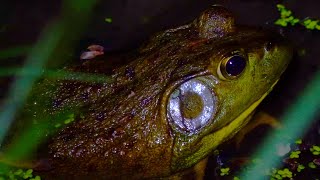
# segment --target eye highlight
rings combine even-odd
[[[202,81],[196,78],[191,79],[177,87],[171,94],[167,105],[167,116],[171,125],[176,129],[181,132],[186,133],[193,133],[200,129],[206,125],[212,120],[214,115],[216,111],[216,98],[214,94],[210,88]]]
[[[227,58],[224,58],[220,64],[218,68],[218,73],[221,77],[222,75],[222,79],[234,79],[240,76],[245,69],[245,68],[247,64],[247,59],[243,56],[239,54],[235,54]]]

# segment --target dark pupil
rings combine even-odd
[[[230,58],[226,64],[226,71],[228,75],[232,76],[236,76],[240,74],[241,74],[244,69],[246,65],[246,61],[243,57],[236,55],[238,56],[234,56]]]

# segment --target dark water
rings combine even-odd
[[[151,35],[156,32],[179,25],[186,23],[192,20],[202,11],[213,4],[221,4],[233,11],[237,18],[237,23],[258,26],[264,26],[271,27],[273,23],[279,16],[275,5],[282,1],[287,7],[293,11],[295,16],[301,19],[308,17],[320,17],[320,13],[317,8],[320,3],[318,1],[308,0],[302,2],[298,1],[242,0],[238,1],[234,0],[203,1],[187,0],[157,0],[151,1],[141,0],[131,1],[123,0],[111,1],[101,1],[95,8],[93,16],[83,35],[79,38],[75,52],[71,52],[77,55],[90,44],[98,43],[104,46],[109,53],[123,51],[137,47]],[[5,3],[1,6],[0,49],[22,45],[31,45],[36,41],[46,24],[57,18],[61,12],[61,5],[59,1],[54,1],[46,2],[38,0],[24,1],[13,0]],[[297,94],[305,85],[319,67],[319,61],[316,59],[320,56],[319,45],[319,32],[315,31],[309,31],[303,28],[287,28],[283,30],[285,35],[295,44],[299,50],[305,50],[305,54],[302,58],[298,57],[292,64],[294,73],[291,74],[289,84],[290,88],[286,89],[286,97],[284,99],[293,99]],[[21,59],[17,58],[8,59],[6,63],[15,63]],[[112,17],[113,23],[108,23],[103,20],[107,17]],[[280,99],[280,103],[284,103],[283,99]]]
[[[78,39],[77,46],[72,53],[75,57],[79,56],[81,51],[91,44],[99,44],[104,46],[109,54],[114,54],[136,48],[152,34],[159,31],[189,22],[195,18],[202,11],[213,4],[221,4],[233,11],[237,18],[238,23],[243,24],[276,28],[273,23],[279,16],[276,6],[277,3],[283,3],[294,12],[295,16],[301,19],[308,17],[320,19],[320,1],[310,0],[299,1],[295,0],[280,1],[272,0],[220,0],[214,1],[204,0],[200,1],[192,0],[137,0],[133,1],[123,0],[100,1],[94,11],[93,16],[89,24],[84,30],[84,34]],[[260,108],[279,118],[289,105],[293,103],[306,86],[313,76],[316,71],[320,70],[320,31],[313,31],[307,30],[303,27],[299,26],[298,27],[282,29],[278,28],[287,38],[291,40],[296,47],[297,52],[291,64],[276,88],[263,103]],[[23,1],[13,0],[1,3],[0,11],[1,15],[0,34],[0,49],[23,45],[32,45],[37,39],[44,26],[49,22],[58,17],[61,11],[61,2],[57,1],[45,1],[35,0]],[[243,144],[249,147],[241,149],[238,153],[252,151],[250,144],[259,142],[263,136],[269,129],[267,126],[255,131],[258,136],[248,137]],[[307,134],[307,138],[311,141],[319,143],[319,118],[314,124]],[[11,58],[0,61],[2,67],[7,66],[21,64],[24,58],[23,57]],[[2,86],[0,90],[0,97],[6,96],[6,86],[11,82],[11,78],[1,78],[0,82]],[[113,23],[108,23],[103,20],[111,16]],[[215,176],[207,171],[207,177]]]

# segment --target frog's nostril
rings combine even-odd
[[[180,131],[184,133],[193,133],[208,124],[212,120],[214,115],[216,111],[216,98],[212,90],[202,81],[196,78],[186,81],[175,89],[170,95],[167,107],[167,114],[170,124],[174,127]]]
[[[265,73],[261,74],[261,78],[264,82],[267,78],[268,79],[269,74]]]
[[[275,44],[274,42],[270,41],[265,44],[265,49],[266,51],[270,51],[274,48]]]

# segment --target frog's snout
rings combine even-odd
[[[278,68],[279,77],[283,72],[284,72],[291,61],[292,60],[293,50],[294,52],[293,47],[291,43],[283,38],[281,38],[281,42],[278,42],[275,46],[274,44],[275,48],[273,50],[270,61],[273,61],[274,67]],[[269,45],[266,45],[266,50],[268,46]]]

